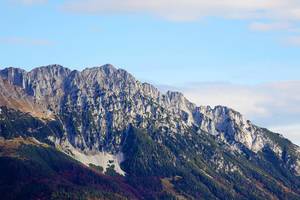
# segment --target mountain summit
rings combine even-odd
[[[300,199],[300,148],[280,135],[253,124],[238,112],[223,106],[198,106],[188,100],[181,93],[169,91],[164,94],[152,85],[138,81],[130,73],[108,64],[100,67],[87,68],[81,71],[71,70],[58,65],[52,65],[36,68],[28,72],[17,68],[7,68],[0,71],[0,135],[4,143],[21,137],[23,141],[34,140],[35,145],[46,145],[50,148],[93,169],[101,169],[101,173],[108,176],[115,175],[126,183],[119,183],[121,188],[135,188],[125,198],[134,199],[296,199]],[[0,150],[7,157],[5,144]]]

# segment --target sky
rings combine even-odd
[[[0,68],[12,66],[30,70],[35,67],[51,64],[60,64],[71,69],[81,70],[87,67],[99,66],[108,63],[126,70],[143,82],[150,82],[163,91],[176,90],[183,92],[191,101],[199,105],[226,105],[239,111],[256,124],[281,133],[300,146],[300,7],[300,0],[209,0],[112,0],[108,1],[100,0],[1,0],[0,5]]]

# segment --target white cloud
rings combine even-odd
[[[249,119],[260,126],[269,128],[274,131],[278,131],[290,139],[300,145],[300,81],[287,81],[285,82],[280,82],[263,84],[250,86],[248,85],[241,85],[226,83],[191,83],[176,89],[183,92],[188,99],[198,105],[209,105],[213,106],[220,105],[225,105],[234,109],[242,113]]]
[[[64,9],[75,12],[92,13],[96,13],[100,14],[107,13],[146,13],[157,16],[175,20],[193,20],[208,16],[215,16],[229,18],[248,18],[252,19],[257,18],[265,18],[275,20],[281,19],[292,20],[300,20],[300,1],[296,0],[239,0],[241,1],[233,0],[209,0],[211,1],[203,0],[142,0],[112,0],[108,1],[104,0],[69,0],[64,5]]]
[[[300,146],[300,123],[296,124],[292,124],[284,126],[277,126],[271,127],[269,128],[275,132],[280,133],[284,133],[285,136],[291,140],[291,141]]]
[[[18,45],[35,46],[49,46],[53,44],[54,43],[50,41],[45,39],[34,39],[30,38],[16,37],[3,37],[1,38],[0,39],[0,43],[5,44],[14,45]]]
[[[281,30],[293,30],[292,27],[293,26],[289,23],[283,23],[277,22],[271,23],[255,22],[254,22],[249,25],[249,28],[254,31],[264,31]]]
[[[266,98],[264,95],[257,92],[253,96],[254,89],[248,86],[244,86],[222,83],[206,83],[204,84],[199,84],[184,88],[182,89],[186,97],[198,105],[209,105],[213,106],[220,105],[225,105],[235,109],[245,114],[250,115],[259,115],[264,116],[268,115],[268,111],[264,107],[258,106],[259,103],[264,101]]]
[[[48,1],[48,0],[11,0],[16,3],[20,3],[26,5],[42,4],[49,2]]]
[[[300,46],[300,36],[292,36],[290,37],[289,37],[284,40],[284,44],[291,46],[297,46],[295,47]]]
[[[144,14],[175,21],[189,21],[202,19],[206,17],[215,17],[229,19],[245,19],[253,21],[249,26],[250,29],[254,31],[274,31],[299,32],[299,28],[297,25],[300,20],[300,0],[208,0],[129,0],[66,0],[62,5],[62,9],[69,12],[92,14]],[[300,42],[298,38],[288,38],[286,44],[298,46]],[[268,21],[268,23],[263,23],[264,21]]]

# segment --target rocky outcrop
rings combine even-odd
[[[64,129],[63,138],[50,138],[55,144],[63,146],[66,152],[75,149],[88,155],[103,152],[114,154],[120,153],[125,130],[131,125],[137,128],[141,128],[151,131],[160,130],[161,135],[190,134],[188,129],[193,129],[199,134],[211,134],[234,151],[242,152],[245,148],[255,153],[262,151],[266,147],[270,148],[278,157],[282,157],[283,147],[271,138],[265,130],[252,124],[239,113],[229,108],[222,106],[211,107],[207,106],[197,106],[185,98],[183,94],[169,91],[164,95],[156,88],[149,84],[140,82],[127,72],[108,64],[100,67],[88,68],[82,71],[70,70],[59,65],[51,65],[34,69],[29,72],[16,68],[8,68],[0,71],[0,101],[5,105],[30,113],[41,118],[52,119],[56,118],[60,120]],[[299,170],[298,159],[290,165]],[[70,144],[70,148],[66,147],[66,143]]]

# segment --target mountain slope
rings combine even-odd
[[[7,140],[0,139],[0,190],[2,199],[81,199],[85,198],[98,199],[138,199],[138,192],[125,183],[121,180],[111,178],[97,173],[83,166],[62,153],[57,151],[45,144],[39,142],[33,138],[19,138]]]
[[[18,137],[34,137],[38,140],[53,146],[88,166],[94,166],[103,168],[103,172],[112,175],[120,174],[124,176],[128,183],[139,190],[147,198],[174,198],[199,199],[300,199],[300,160],[299,147],[295,145],[280,135],[254,125],[239,113],[227,107],[219,106],[212,108],[205,106],[197,106],[186,99],[181,93],[175,92],[160,93],[156,88],[149,84],[140,82],[127,72],[109,65],[86,69],[82,71],[73,71],[58,65],[52,65],[34,69],[29,72],[15,68],[8,68],[0,71],[0,87],[4,88],[0,93],[0,99],[14,99],[18,104],[7,101],[0,101],[1,108],[0,119],[0,135],[6,139]],[[32,109],[25,109],[17,105],[25,101]],[[22,118],[26,112],[26,118]]]

